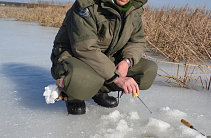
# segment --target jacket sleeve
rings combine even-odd
[[[120,74],[116,69],[114,63],[102,52],[101,52],[100,48],[97,43],[97,29],[96,24],[93,17],[92,17],[90,12],[89,12],[88,8],[82,10],[79,6],[75,6],[71,12],[70,11],[66,18],[66,23],[72,51],[75,57],[83,61],[89,65],[105,79],[107,83],[111,83],[112,82],[120,76]]]
[[[142,53],[145,51],[146,47],[146,42],[144,36],[144,30],[141,18],[141,16],[139,21],[137,20],[134,24],[135,27],[133,31],[129,41],[127,43],[123,48],[122,55],[122,59],[127,58],[130,60],[131,64],[131,66],[132,66],[138,63],[142,56]]]

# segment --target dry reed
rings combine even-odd
[[[211,12],[204,9],[206,8],[195,7],[197,8],[192,9],[187,6],[179,8],[172,7],[162,8],[151,8],[150,6],[146,6],[143,17],[143,21],[145,29],[146,39],[149,44],[152,51],[158,55],[162,55],[174,62],[181,60],[187,60],[196,61],[210,59],[211,55]]]
[[[29,4],[22,5],[21,7],[11,6],[7,6],[3,8],[0,8],[0,18],[13,18],[19,21],[35,22],[39,22],[40,25],[45,26],[60,27],[62,23],[67,11],[69,10],[72,5],[73,4],[67,4],[64,6],[59,5],[61,4],[55,5],[55,3],[46,2],[42,3],[42,1],[38,1],[38,3],[34,4],[31,3]]]
[[[211,53],[211,11],[206,11],[205,7],[196,7],[192,9],[187,6],[179,8],[173,7],[153,8],[149,6],[146,7],[143,16],[143,23],[144,23],[146,39],[149,45],[149,49],[157,55],[163,55],[165,59],[155,60],[158,64],[162,63],[171,64],[177,64],[177,72],[173,73],[169,70],[164,70],[159,67],[159,71],[158,76],[167,79],[162,82],[172,87],[174,86],[178,87],[187,88],[193,89],[196,85],[202,86],[202,88],[209,90],[211,81],[209,74],[211,73],[211,67],[210,63]],[[199,70],[201,71],[199,74]]]
[[[211,86],[210,87],[211,81],[211,75],[210,77],[211,71],[211,65],[206,63],[206,64],[197,62],[195,63],[189,60],[184,62],[169,62],[165,60],[167,59],[157,58],[156,59],[146,54],[145,53],[145,58],[155,61],[158,65],[158,73],[157,78],[155,82],[160,83],[161,82],[171,87],[179,87],[184,88],[193,89],[197,86],[198,88],[198,86],[204,89],[209,90]],[[173,68],[173,70],[170,69]]]

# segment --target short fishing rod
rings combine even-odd
[[[150,112],[152,115],[152,112],[141,99],[137,93],[136,94],[135,96],[139,98],[139,99],[145,106]]]

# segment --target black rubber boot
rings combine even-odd
[[[92,98],[94,101],[95,102],[99,105],[105,107],[114,108],[112,107],[117,107],[118,105],[118,103],[115,97],[111,96],[110,97],[107,93],[99,92]]]
[[[85,102],[80,100],[74,99],[75,100],[67,101],[66,100],[66,105],[68,113],[68,114],[77,115],[85,114],[86,112],[86,107]]]

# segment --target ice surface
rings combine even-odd
[[[65,104],[62,100],[52,104],[46,104],[43,93],[49,84],[55,84],[55,80],[52,79],[50,72],[51,63],[50,56],[54,38],[58,30],[58,28],[40,26],[36,23],[29,23],[21,22],[5,19],[0,19],[0,82],[1,86],[0,109],[0,137],[17,138],[26,138],[30,137],[37,138],[62,138],[66,137],[77,138],[163,138],[204,138],[197,132],[185,126],[179,122],[183,118],[185,119],[204,134],[211,135],[210,127],[211,125],[211,92],[199,89],[195,90],[184,89],[165,86],[154,83],[151,88],[145,91],[140,91],[139,96],[152,111],[151,115],[138,98],[134,98],[130,95],[123,95],[117,108],[105,108],[99,106],[91,100],[86,100],[87,112],[85,115],[77,116],[67,115]],[[116,91],[110,94],[117,97]]]

